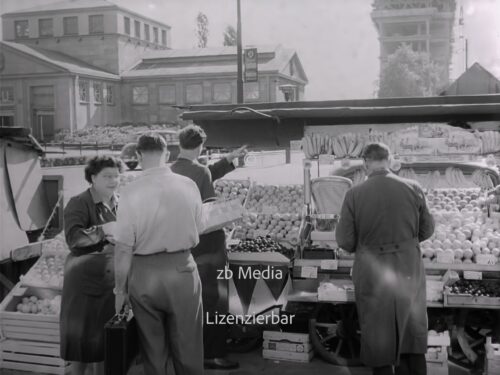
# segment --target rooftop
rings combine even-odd
[[[19,52],[33,57],[55,66],[65,71],[81,75],[84,75],[106,79],[120,80],[119,76],[102,70],[72,57],[61,53],[47,50],[40,48],[12,42],[1,41],[0,46],[4,47],[5,46],[9,47]]]
[[[137,13],[121,6],[119,6],[112,2],[107,0],[63,0],[55,3],[41,5],[13,12],[2,14],[2,17],[7,16],[14,16],[31,13],[48,13],[53,12],[76,11],[100,8],[98,9],[120,10],[154,22],[161,24],[170,30],[170,26],[162,22]]]

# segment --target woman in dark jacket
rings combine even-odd
[[[72,374],[83,375],[88,367],[94,366],[94,374],[103,373],[104,349],[104,325],[114,314],[114,299],[113,238],[109,231],[103,229],[105,224],[116,220],[117,198],[116,193],[123,168],[120,160],[109,156],[96,156],[89,161],[85,169],[85,178],[91,186],[82,193],[70,199],[64,211],[64,220],[66,241],[71,252],[67,258],[65,266],[65,275],[62,298],[60,321],[61,349],[61,358],[72,362]]]

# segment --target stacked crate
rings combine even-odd
[[[427,367],[427,371],[428,375],[448,375],[448,348],[450,345],[450,338],[448,330],[439,334],[429,330],[428,339],[428,350],[426,354]]]

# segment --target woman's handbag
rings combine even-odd
[[[136,320],[128,311],[124,306],[120,313],[115,315],[111,320],[107,322],[104,328],[105,330],[105,375],[123,375],[127,373],[133,361],[137,356],[139,349],[138,337]]]

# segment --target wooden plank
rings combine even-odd
[[[55,336],[35,335],[22,333],[12,332],[11,332],[7,335],[4,331],[4,336],[7,338],[24,340],[45,342],[58,343],[60,342],[60,338],[59,336]]]
[[[46,374],[61,375],[68,374],[70,370],[70,366],[62,367],[56,367],[41,365],[30,364],[24,363],[20,363],[1,361],[0,364],[0,368],[30,372],[38,374]]]
[[[7,311],[0,311],[0,319],[13,319],[27,321],[42,321],[46,322],[59,323],[59,315],[54,315],[32,314],[28,314],[19,312]]]
[[[17,326],[6,326],[4,327],[3,328],[4,334],[6,335],[10,333],[24,333],[38,335],[50,335],[54,336],[59,335],[59,331],[60,333],[59,326],[57,329],[51,328],[44,329],[44,328],[27,327]]]
[[[17,362],[38,364],[55,366],[62,367],[66,365],[65,361],[58,357],[30,355],[26,354],[5,352],[5,350],[2,354],[2,360],[6,361]]]
[[[36,354],[50,356],[54,356],[58,357],[60,354],[60,344],[43,343],[31,342],[27,342],[12,340],[6,340],[2,342],[2,351],[7,352],[7,351],[20,353],[31,354]]]
[[[59,321],[57,322],[35,321],[27,321],[17,320],[9,318],[5,319],[5,318],[0,321],[0,326],[5,327],[11,327],[15,326],[30,327],[38,328],[55,329],[59,329]]]

